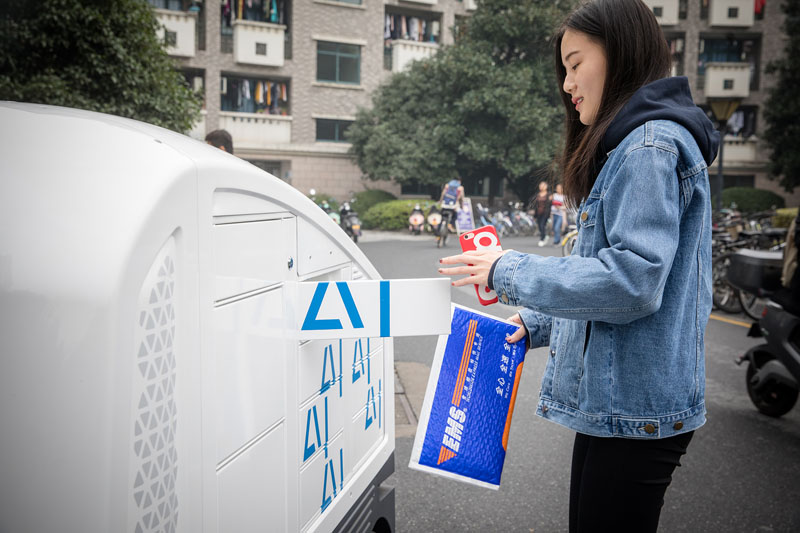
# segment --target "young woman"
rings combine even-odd
[[[716,156],[719,138],[708,118],[693,103],[686,77],[670,78],[670,51],[652,12],[641,0],[594,0],[579,7],[568,17],[554,38],[556,69],[566,113],[565,143],[560,165],[567,202],[578,207],[579,236],[571,257],[544,257],[516,252],[470,252],[440,260],[444,265],[468,264],[439,270],[442,274],[461,275],[452,285],[490,284],[504,304],[523,307],[512,319],[523,326],[508,339],[515,342],[527,335],[530,347],[550,346],[536,414],[576,431],[570,487],[570,531],[656,531],[666,488],[696,429],[705,423],[704,331],[711,308],[711,206],[707,167]]]
[[[562,223],[566,226],[567,218],[567,214],[562,185],[560,183],[555,186],[555,191],[552,197],[551,207],[553,219],[554,244],[559,246],[561,239],[561,233]]]
[[[537,246],[541,247],[547,244],[547,237],[546,228],[551,212],[551,197],[548,192],[548,186],[546,181],[539,182],[539,191],[534,197],[530,204],[530,209],[536,221],[540,234],[540,239]]]

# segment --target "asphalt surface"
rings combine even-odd
[[[743,315],[727,315],[714,311],[706,332],[706,350],[708,423],[699,429],[673,478],[662,513],[659,532],[800,532],[800,405],[779,420],[759,414],[749,400],[745,387],[745,368],[734,365],[733,359],[760,341],[746,337],[748,321]],[[395,339],[395,356],[398,384],[395,488],[397,528],[398,532],[503,531],[536,532],[567,532],[570,459],[574,432],[534,416],[535,406],[547,353],[545,348],[528,351],[520,385],[500,490],[496,491],[475,487],[407,468],[413,442],[415,418],[422,401],[436,342],[436,337],[409,337]],[[368,232],[359,244],[384,278],[437,277],[438,258],[459,252],[456,239],[443,250],[437,250],[432,237]],[[479,306],[472,287],[453,289],[452,301],[507,318],[515,309],[497,304],[484,309]],[[504,248],[545,255],[561,255],[555,246],[537,247],[535,237],[508,237],[502,240]],[[420,306],[425,306],[424,295],[420,295]]]

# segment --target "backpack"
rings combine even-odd
[[[448,183],[448,184],[444,193],[443,202],[445,204],[456,204],[458,197],[458,190],[459,186],[457,181],[452,181]]]

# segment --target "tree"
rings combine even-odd
[[[777,84],[772,88],[764,110],[764,117],[767,124],[764,137],[772,151],[770,158],[770,173],[774,179],[780,178],[779,184],[790,194],[796,186],[800,186],[800,128],[800,100],[791,96],[800,84],[800,1],[786,1],[781,5],[786,17],[783,29],[787,38],[783,57],[769,64],[766,72],[777,75]]]
[[[142,0],[18,0],[0,3],[0,99],[80,108],[132,118],[182,132],[190,130],[199,113],[200,100],[189,88],[163,48],[157,35],[158,23],[150,6]]]
[[[396,74],[373,95],[373,109],[359,111],[356,121],[347,129],[352,150],[363,173],[370,179],[393,179],[401,183],[412,181],[441,184],[458,174],[466,179],[487,177],[505,180],[509,188],[522,200],[527,200],[536,189],[539,180],[546,177],[558,145],[563,117],[553,63],[551,37],[556,26],[573,6],[573,2],[548,0],[484,0],[458,34],[459,38],[454,45],[440,49],[435,57],[414,63],[408,71]]]

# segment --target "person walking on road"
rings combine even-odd
[[[548,192],[548,186],[546,181],[539,182],[539,190],[531,202],[531,211],[537,224],[540,234],[540,239],[537,246],[541,247],[547,243],[548,236],[546,230],[551,211],[551,197]]]
[[[671,53],[653,12],[640,0],[592,0],[575,8],[554,36],[554,54],[562,101],[566,111],[565,139],[560,164],[567,203],[577,206],[579,231],[574,253],[567,257],[546,257],[509,250],[469,252],[442,259],[441,274],[466,276],[453,281],[453,286],[489,285],[504,304],[523,307],[510,319],[521,326],[507,341],[527,339],[529,347],[549,347],[536,414],[575,431],[569,498],[569,532],[608,531],[656,532],[668,485],[696,430],[706,422],[704,334],[711,309],[711,209],[708,167],[716,157],[720,139],[711,122],[693,101],[686,77],[670,77]]]
[[[561,239],[561,233],[562,223],[566,228],[567,220],[567,215],[565,202],[562,185],[560,183],[555,186],[555,191],[552,196],[551,208],[553,221],[554,244],[559,246]]]

